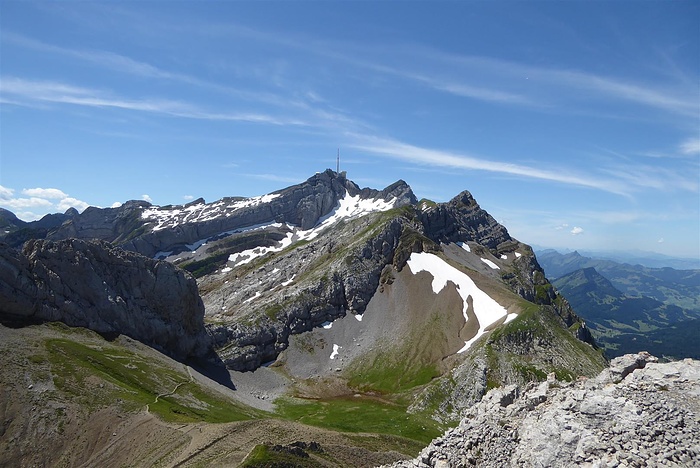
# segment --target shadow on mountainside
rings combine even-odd
[[[231,379],[230,373],[219,356],[212,352],[210,356],[206,359],[194,359],[187,362],[188,365],[201,374],[217,383],[226,387],[232,390],[237,390],[235,385]]]

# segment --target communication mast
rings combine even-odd
[[[340,174],[338,173],[340,172],[339,170],[339,148],[338,148],[337,152],[337,156],[336,173]]]

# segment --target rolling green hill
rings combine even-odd
[[[700,323],[695,312],[683,309],[674,304],[666,304],[650,297],[632,297],[623,293],[594,268],[589,267],[571,272],[554,281],[555,286],[567,299],[578,314],[585,319],[597,341],[605,350],[609,357],[645,350],[657,355],[673,358],[697,357],[700,353],[700,346],[689,331],[696,330]]]
[[[639,265],[632,265],[608,260],[591,258],[581,255],[577,252],[563,254],[551,249],[537,252],[537,259],[550,280],[556,279],[580,269],[593,268],[601,275],[610,281],[613,286],[627,296],[646,296],[669,305],[675,305],[693,313],[696,317],[700,318],[700,270],[678,270],[671,268],[650,268]]]

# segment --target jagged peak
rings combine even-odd
[[[460,205],[473,206],[478,206],[477,202],[473,196],[468,190],[464,190],[450,200],[447,204],[452,206],[462,204]]]

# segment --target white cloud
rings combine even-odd
[[[3,199],[0,204],[13,210],[18,209],[37,208],[42,207],[47,208],[53,206],[53,203],[48,200],[42,198],[32,197],[30,198],[17,198]]]
[[[664,243],[665,239],[664,241],[664,238],[661,238],[656,242],[660,243]]]
[[[309,126],[309,123],[294,117],[283,117],[253,112],[228,111],[222,112],[212,112],[188,103],[174,100],[154,99],[131,99],[114,95],[100,90],[75,86],[58,82],[29,80],[13,77],[4,77],[0,82],[0,89],[5,96],[12,96],[19,105],[30,105],[26,102],[43,102],[74,105],[96,108],[115,108],[127,110],[160,114],[176,117],[203,120],[246,122],[275,125]]]
[[[569,224],[568,223],[564,223],[555,227],[556,230],[562,230],[566,228],[568,228]]]
[[[32,189],[23,189],[22,192],[24,194],[31,197],[35,197],[47,199],[63,199],[68,197],[68,195],[62,191],[58,189],[52,188],[34,188]]]
[[[122,204],[121,202],[115,202],[109,207],[113,208],[117,208],[123,205]]]
[[[141,199],[146,201],[150,203],[153,203],[153,201],[151,197],[147,194],[143,194],[141,197]]]
[[[584,229],[580,227],[576,226],[570,231],[572,235],[578,235],[583,233],[584,231]]]
[[[189,201],[194,199],[195,198],[191,195],[184,195],[183,198],[184,200]]]
[[[700,138],[692,138],[685,141],[680,145],[680,149],[681,153],[687,155],[700,154]]]
[[[39,188],[23,189],[21,193],[28,196],[26,197],[13,198],[14,189],[12,189],[0,186],[0,206],[4,207],[13,211],[18,218],[27,221],[31,221],[39,219],[49,213],[64,212],[71,207],[81,211],[87,208],[89,204],[81,200],[71,197],[60,189],[54,188]]]
[[[17,211],[13,213],[17,216],[17,218],[23,221],[28,222],[35,221],[40,219],[45,215],[43,214],[37,214],[33,212],[27,211]]]
[[[3,187],[5,186],[0,185],[0,200],[8,199],[13,197],[14,190],[9,188]]]
[[[80,212],[84,211],[87,207],[91,206],[89,204],[83,201],[70,197],[66,197],[61,200],[57,205],[58,211],[64,212],[70,208],[74,208]]]

